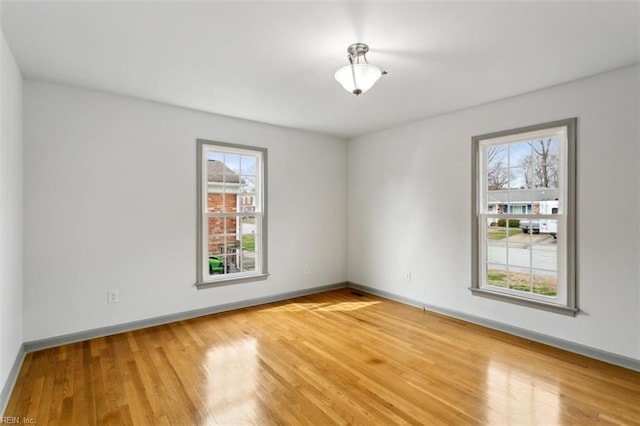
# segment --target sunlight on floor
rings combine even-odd
[[[221,347],[216,347],[208,351],[206,355],[205,366],[208,376],[206,392],[203,399],[210,416],[203,424],[244,424],[255,416],[256,401],[258,374],[257,339],[249,337]]]
[[[490,361],[486,373],[486,395],[487,419],[489,424],[527,424],[546,425],[559,424],[559,418],[561,406],[559,395],[560,391],[558,385],[534,376],[526,371],[509,365],[494,361]]]

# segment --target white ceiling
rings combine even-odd
[[[322,2],[118,1],[83,1],[65,2],[41,1],[2,1],[2,25],[4,34],[25,77],[123,94],[209,112],[349,137],[539,89],[640,62],[640,2],[621,2],[456,2]],[[346,47],[356,41],[370,44],[369,62],[389,72],[368,93],[357,97],[344,91],[333,77],[335,71],[347,63]]]

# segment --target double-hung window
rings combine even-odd
[[[472,290],[474,294],[571,315],[577,313],[575,271],[575,143],[576,118],[473,137],[473,214],[472,221],[473,243]]]
[[[267,278],[267,257],[266,172],[267,150],[263,148],[202,140],[197,140],[198,207],[197,248],[197,280],[196,284],[199,288]]]

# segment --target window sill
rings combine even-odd
[[[484,297],[516,304],[533,308],[544,310],[569,316],[575,316],[579,309],[572,307],[539,301],[507,294],[492,291],[478,288],[471,287],[470,289],[473,295]]]
[[[217,279],[214,281],[199,281],[194,284],[199,290],[204,289],[215,287],[225,286],[226,285],[237,284],[256,281],[265,280],[268,278],[269,274],[267,272],[262,274],[258,274],[247,276],[223,278],[221,279]]]

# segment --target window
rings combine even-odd
[[[203,140],[197,140],[198,207],[197,286],[201,288],[218,285],[263,279],[267,277],[266,249],[267,245],[266,194],[266,167],[267,149]]]
[[[472,221],[473,243],[472,288],[473,294],[570,315],[577,313],[575,274],[575,141],[576,118],[473,137],[473,217]]]

